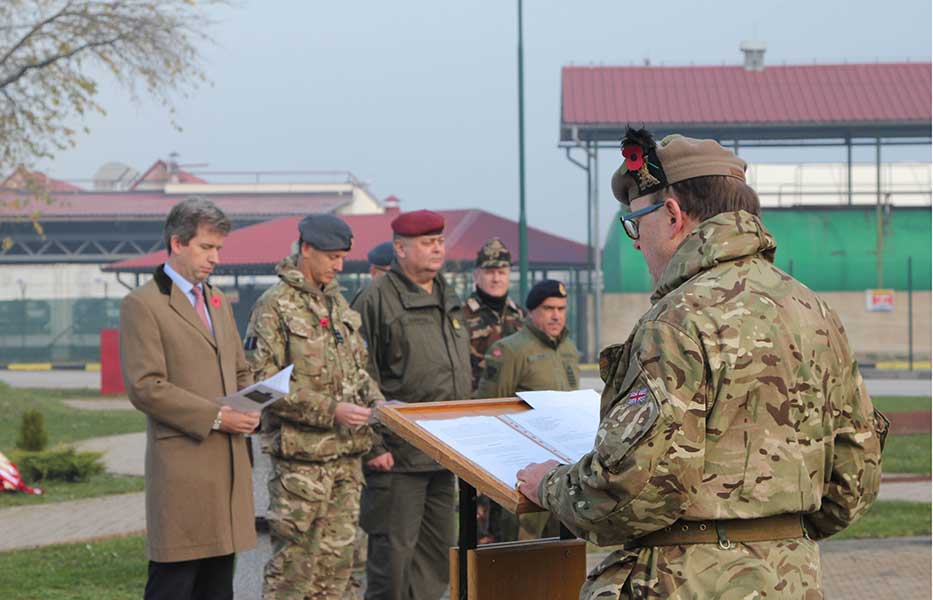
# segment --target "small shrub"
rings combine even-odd
[[[23,413],[21,420],[20,427],[16,443],[16,447],[23,450],[37,452],[45,449],[48,442],[48,436],[44,424],[44,418],[42,413],[34,408]]]
[[[10,459],[17,465],[24,480],[31,483],[46,480],[58,480],[70,482],[81,482],[86,481],[92,476],[102,473],[105,467],[101,459],[103,453],[88,451],[79,452],[69,446],[58,446],[52,449],[35,452],[23,451],[15,451]]]

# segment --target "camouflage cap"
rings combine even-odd
[[[611,183],[614,196],[624,205],[628,205],[635,199],[655,192],[678,182],[698,177],[719,175],[733,177],[745,182],[746,162],[712,139],[695,139],[675,134],[667,136],[657,144],[650,133],[644,129],[636,130],[628,128],[622,143],[623,164],[615,171]]]
[[[478,251],[475,266],[478,268],[493,268],[510,266],[512,262],[510,252],[501,239],[495,237],[488,240]]]

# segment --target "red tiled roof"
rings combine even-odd
[[[82,191],[82,188],[64,181],[52,178],[38,171],[28,171],[21,168],[16,170],[0,183],[0,188],[16,190],[23,190],[28,189],[32,185],[49,192],[77,192]],[[32,181],[27,181],[28,176]]]
[[[297,225],[301,217],[287,217],[234,230],[226,239],[222,255],[222,264],[227,267],[268,265],[270,274],[274,265],[290,252],[290,246],[297,238]],[[437,211],[446,218],[447,261],[470,262],[475,261],[477,251],[488,238],[499,236],[512,251],[513,259],[518,259],[518,228],[516,222],[485,211],[475,210]],[[585,245],[529,227],[528,234],[529,263],[541,265],[586,265],[587,249]],[[390,222],[397,215],[391,214],[351,215],[342,216],[354,231],[354,245],[347,258],[348,262],[366,264],[366,255],[372,247],[392,237]],[[151,270],[166,260],[165,252],[161,251],[108,265],[105,270],[138,272]]]
[[[131,220],[138,219],[165,218],[172,206],[185,198],[179,195],[166,195],[159,191],[143,192],[85,192],[52,194],[50,203],[27,194],[0,191],[0,216],[27,216],[39,212],[42,219],[94,219],[107,218]],[[206,196],[231,218],[262,217],[276,217],[286,215],[303,215],[313,212],[331,212],[351,201],[350,195],[324,194],[211,194]]]
[[[564,67],[562,71],[562,121],[565,126],[577,124],[739,124],[774,124],[892,122],[929,122],[931,118],[931,62],[920,63],[841,64],[768,66],[760,71],[745,70],[742,66],[622,67]]]

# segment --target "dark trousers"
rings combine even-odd
[[[361,509],[361,525],[369,535],[366,600],[436,600],[442,596],[447,587],[449,575],[448,558],[449,548],[455,543],[455,478],[448,470],[417,473],[387,473],[367,476],[367,486],[364,490]]]
[[[149,562],[147,583],[143,600],[233,600],[234,553],[229,555],[177,562]]]

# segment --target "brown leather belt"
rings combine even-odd
[[[679,520],[667,527],[636,539],[625,545],[626,549],[645,547],[690,544],[717,544],[724,549],[731,548],[735,542],[756,542],[807,537],[800,514],[785,514],[755,519],[710,520],[698,521]]]

